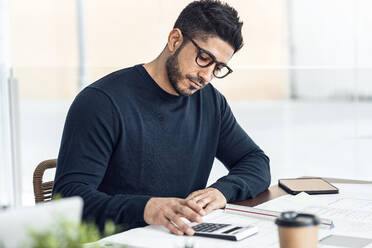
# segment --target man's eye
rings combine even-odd
[[[198,57],[203,61],[208,61],[209,59],[209,57],[201,55]]]

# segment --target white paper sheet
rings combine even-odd
[[[348,185],[335,184],[340,190],[340,194],[330,195],[309,195],[302,193],[296,196],[286,195],[257,206],[258,208],[277,211],[293,210],[313,213],[323,218],[329,218],[333,220],[335,224],[335,228],[331,230],[324,230],[320,229],[319,234],[320,239],[331,234],[350,235],[358,237],[372,237],[372,197],[366,197],[366,192],[372,192],[370,190],[372,185]],[[214,247],[218,248],[241,247],[279,248],[278,239],[277,228],[273,221],[233,214],[225,213],[220,209],[203,218],[205,222],[227,223],[239,225],[253,224],[259,228],[259,232],[255,235],[241,241],[230,241],[199,237],[178,236],[171,234],[164,227],[156,226],[151,226],[134,229],[105,238],[101,242],[125,244],[129,247],[157,247],[172,248],[183,247],[187,244],[193,244],[195,248],[200,247]]]
[[[102,242],[106,242],[119,243],[129,245],[129,247],[159,247],[170,248],[183,247],[187,244],[193,244],[195,248],[200,247],[214,247],[219,248],[240,247],[255,248],[259,247],[278,248],[278,239],[276,226],[273,222],[260,220],[253,218],[243,218],[238,215],[224,213],[222,210],[217,210],[202,219],[206,222],[227,223],[239,225],[254,225],[259,228],[259,232],[256,234],[241,241],[231,241],[200,237],[177,236],[169,233],[169,231],[162,227],[158,226],[150,226],[143,228],[132,229],[132,230],[122,233],[114,235],[102,240]]]
[[[342,194],[344,196],[348,196],[372,200],[372,184],[332,184],[335,186],[338,188],[339,188],[340,194]]]
[[[312,213],[322,218],[332,219],[336,227],[330,232],[334,234],[349,235],[368,238],[372,237],[372,197],[370,197],[372,190],[368,195],[364,194],[359,194],[359,192],[368,192],[372,185],[359,184],[350,186],[349,184],[342,185],[338,184],[335,186],[340,189],[340,193],[331,195],[309,195],[305,193],[301,193],[295,196],[286,195],[263,204],[260,207],[268,210],[283,211],[293,210],[298,211]]]

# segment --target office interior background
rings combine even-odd
[[[230,64],[234,71],[229,77],[212,82],[227,98],[238,121],[250,136],[271,158],[272,185],[280,178],[307,176],[317,176],[372,180],[371,152],[372,142],[372,24],[372,0],[232,0],[227,2],[237,9],[244,23],[243,30],[245,45],[233,58]],[[73,99],[82,88],[114,70],[150,61],[160,53],[166,44],[168,34],[180,12],[190,1],[152,0],[0,0],[0,155],[0,206],[34,205],[32,182],[33,171],[40,161],[57,157],[66,114]],[[208,183],[228,172],[217,159]],[[53,172],[44,176],[53,180]]]

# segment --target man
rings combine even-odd
[[[222,78],[233,72],[227,64],[233,55],[241,48],[243,43],[241,31],[242,25],[235,10],[231,7],[218,1],[202,0],[191,3],[182,11],[169,35],[166,47],[156,59],[149,63],[120,70],[108,75],[87,87],[76,97],[68,113],[59,154],[53,194],[60,193],[64,196],[80,195],[84,200],[83,218],[93,220],[102,228],[106,220],[112,220],[126,230],[148,224],[162,225],[177,235],[192,235],[195,231],[182,221],[181,216],[196,222],[202,222],[201,217],[216,209],[223,208],[227,202],[244,200],[255,196],[266,189],[270,183],[269,159],[263,152],[248,136],[236,121],[224,97],[209,82],[216,77]],[[230,172],[206,189],[206,185],[215,156],[222,162]]]

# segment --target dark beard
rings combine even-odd
[[[169,56],[166,61],[166,67],[168,78],[172,86],[177,93],[182,96],[189,96],[191,95],[193,90],[196,90],[196,88],[190,85],[188,89],[189,91],[184,90],[180,87],[178,82],[185,78],[186,77],[183,77],[179,68],[178,57],[179,52],[181,51],[182,47],[179,47],[174,54]],[[189,80],[196,81],[200,83],[204,86],[205,84],[204,80],[200,78],[198,79],[193,78],[190,76],[186,75],[186,76]]]
[[[166,67],[168,78],[172,86],[176,92],[180,95],[185,96],[185,92],[181,89],[177,83],[179,81],[183,78],[181,73],[179,69],[178,58],[177,59],[179,52],[180,49],[176,49],[178,50],[173,54],[168,57],[166,61]],[[187,93],[186,96],[188,95]]]
[[[181,89],[178,83],[179,81],[183,79],[183,77],[180,71],[179,66],[178,59],[178,55],[181,49],[180,47],[176,52],[168,57],[166,61],[166,67],[168,78],[172,86],[177,93],[182,96],[189,96],[190,94],[189,92],[185,92],[185,90]]]

